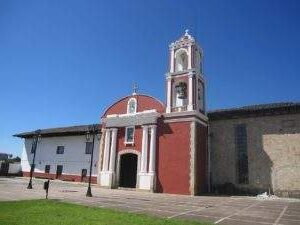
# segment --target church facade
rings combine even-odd
[[[25,139],[22,157],[22,169],[24,176],[29,176],[31,165],[35,160],[33,176],[76,181],[86,181],[90,169],[91,151],[93,151],[92,174],[92,181],[104,187],[111,188],[134,188],[154,192],[193,195],[198,195],[209,192],[222,193],[257,193],[269,190],[283,196],[300,196],[300,103],[286,103],[259,105],[239,108],[206,112],[205,95],[205,79],[203,71],[203,53],[201,48],[193,37],[187,31],[181,38],[169,46],[169,70],[166,75],[166,91],[167,95],[166,104],[153,97],[138,93],[135,89],[131,96],[126,96],[109,106],[102,114],[100,124],[96,125],[97,138],[92,142],[85,137],[91,126],[86,125],[70,127],[46,129],[40,131],[41,139],[37,144],[36,152],[32,152],[35,132],[26,132],[14,135]]]

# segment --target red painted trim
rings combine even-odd
[[[87,183],[88,181],[88,177],[85,177],[84,180],[82,180],[80,175],[74,175],[62,174],[58,180],[67,181],[79,182],[83,182]],[[33,177],[40,178],[48,179],[52,179],[52,180],[56,179],[56,174],[48,173],[42,173],[34,172],[33,175]],[[97,182],[97,178],[96,176],[92,176],[91,181],[91,183],[96,184]],[[23,170],[23,177],[30,177],[30,172],[24,172]]]

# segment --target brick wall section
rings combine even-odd
[[[211,161],[212,185],[223,184],[227,182],[232,183],[238,187],[248,189],[253,192],[258,192],[267,191],[269,187],[274,190],[275,194],[283,196],[289,196],[300,197],[300,114],[289,114],[283,115],[234,119],[210,121],[210,130],[212,134],[211,141]],[[248,159],[249,167],[249,185],[241,185],[237,184],[235,163],[236,159],[235,151],[234,126],[241,123],[246,124],[247,130]]]
[[[125,142],[125,127],[121,128],[118,128],[117,141],[117,152],[122,150],[129,149],[135,150],[141,152],[142,148],[142,139],[143,131],[140,125],[135,127],[134,140],[134,145],[128,144],[125,145],[124,140]]]
[[[179,123],[169,123],[161,125],[159,129],[159,148],[157,154],[157,159],[156,159],[158,171],[157,172],[157,192],[169,193],[178,194],[190,194],[189,185],[190,161],[190,142],[189,144],[190,136],[190,122],[183,122]]]
[[[59,179],[60,180],[66,181],[81,182],[88,182],[89,178],[87,177],[86,177],[82,180],[81,181],[81,176],[77,175],[74,175],[62,174]],[[34,172],[33,175],[33,177],[40,178],[48,179],[52,179],[52,180],[56,179],[56,174],[48,173],[38,173]],[[92,175],[91,183],[96,184],[97,182],[97,177],[93,176]],[[23,172],[23,177],[30,177],[30,172]]]

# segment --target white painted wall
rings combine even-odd
[[[8,174],[16,174],[20,172],[21,172],[21,163],[9,163],[9,169]]]
[[[44,173],[45,169],[45,165],[50,165],[50,173],[56,173],[56,165],[63,165],[63,174],[73,175],[77,175],[81,176],[82,169],[87,169],[89,175],[90,162],[91,154],[85,154],[86,140],[85,135],[80,136],[73,136],[51,137],[43,137],[37,146],[35,164],[36,164],[35,171],[36,172]],[[24,141],[23,151],[21,159],[22,171],[26,172],[30,172],[30,165],[33,158],[33,153],[31,153],[32,138],[26,138]],[[99,151],[99,142],[96,137],[95,142],[93,164],[92,175],[97,176],[98,167]],[[57,146],[65,146],[64,154],[56,154]]]

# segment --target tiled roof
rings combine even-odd
[[[300,113],[300,102],[283,102],[281,103],[261,104],[257,105],[253,105],[241,107],[226,109],[221,109],[208,112],[208,116],[209,120],[226,119],[238,118],[243,117],[261,116],[274,115],[279,115],[293,113]]]
[[[77,135],[82,135],[86,133],[87,131],[92,129],[93,124],[89,124],[91,125],[81,125],[77,126],[61,127],[57,128],[41,129],[41,135],[50,137],[51,136],[58,136]],[[19,133],[12,136],[26,138],[32,137],[35,133],[35,131],[29,131],[31,132],[27,132]],[[97,128],[97,132],[99,132],[101,129],[101,125],[99,124],[95,124]]]

